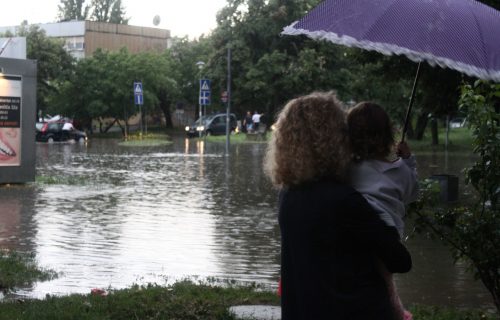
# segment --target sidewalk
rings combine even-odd
[[[234,306],[229,308],[229,311],[234,314],[237,319],[254,320],[281,320],[281,309],[279,306],[259,305],[244,305],[242,306]]]

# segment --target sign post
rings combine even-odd
[[[133,88],[134,94],[134,101],[136,106],[139,106],[140,112],[140,121],[141,135],[142,137],[143,129],[143,121],[142,106],[144,101],[143,100],[143,89],[142,82],[138,81],[139,82],[134,82]]]
[[[200,107],[199,114],[200,122],[200,126],[202,126],[201,119],[203,114],[202,113],[202,109],[208,105],[210,105],[211,95],[210,80],[208,79],[200,79],[199,103]],[[199,137],[201,137],[203,131],[199,131]]]
[[[36,61],[32,60],[0,58],[0,184],[11,183],[23,183],[35,181],[35,166],[36,162],[35,151],[36,90],[36,72],[37,68]]]
[[[226,106],[226,144],[225,153],[228,157],[229,155],[230,139],[230,119],[231,97],[231,58],[232,60],[231,53],[231,49],[230,45],[227,49],[227,91],[225,92]]]

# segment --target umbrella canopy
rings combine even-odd
[[[306,35],[314,39],[324,39],[338,44],[381,52],[386,55],[404,55],[416,62],[426,61],[433,66],[447,67],[477,78],[500,82],[500,12],[479,2],[472,0],[325,0],[300,20],[284,28],[282,35]]]

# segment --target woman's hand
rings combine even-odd
[[[406,142],[403,141],[398,143],[396,152],[398,156],[404,159],[406,159],[410,157],[411,156],[411,152],[410,148]]]

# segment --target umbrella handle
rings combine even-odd
[[[416,75],[415,77],[411,95],[406,114],[402,134],[401,142],[405,142],[405,136],[408,128],[410,117],[412,107],[414,100],[415,97],[417,84],[420,76],[420,72],[421,62],[419,62],[418,65]]]

